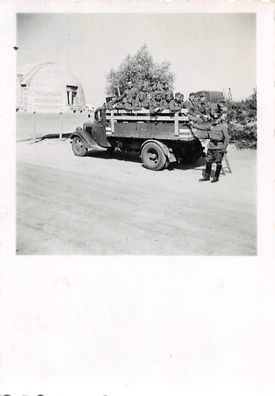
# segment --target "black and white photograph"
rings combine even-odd
[[[275,269],[275,209],[274,66],[275,62],[274,3],[265,1],[173,0],[28,0],[0,1],[1,140],[0,249],[0,396],[274,396],[275,392]]]
[[[15,49],[17,62],[16,143],[17,172],[16,251],[18,255],[38,254],[109,255],[240,255],[248,256],[257,254],[257,185],[256,180],[257,134],[256,13],[164,14],[119,13],[115,14],[54,14],[18,13],[17,18],[17,41]]]

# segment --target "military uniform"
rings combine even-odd
[[[211,106],[210,105],[205,99],[204,102],[201,98],[205,98],[205,94],[201,94],[199,100],[196,105],[196,122],[199,123],[204,123],[212,118]],[[210,125],[205,124],[208,126]]]
[[[172,97],[168,95],[169,96],[165,97],[167,98],[162,100],[163,104],[163,106],[166,108],[164,109],[170,110],[170,104],[173,99],[174,101],[173,97]]]
[[[107,107],[108,110],[112,110],[116,108],[116,102],[112,100],[108,102],[106,107]]]
[[[154,113],[154,112],[158,112],[164,110],[166,108],[165,105],[164,101],[163,101],[159,92],[157,94],[156,92],[155,98],[150,100],[149,105],[150,110]]]
[[[189,99],[189,100],[185,102],[185,106],[188,110],[188,116],[191,121],[198,121],[199,117],[200,117],[200,113],[198,109],[197,102],[193,101]]]
[[[165,100],[168,98],[166,97],[173,97],[173,91],[169,88],[167,89],[163,89],[162,92],[162,99]]]
[[[132,98],[136,96],[138,92],[137,88],[135,87],[131,87],[133,88],[126,88],[123,93],[118,99],[120,101],[122,101],[126,99],[127,98]]]
[[[172,112],[177,112],[181,110],[182,108],[182,103],[174,99],[170,101],[169,106],[169,110]]]
[[[221,165],[224,154],[226,151],[230,138],[228,131],[228,127],[226,122],[220,120],[217,124],[210,127],[206,127],[200,124],[197,125],[196,128],[201,130],[208,131],[208,136],[210,140],[209,143],[206,158],[206,163],[205,176],[199,181],[205,181],[210,180],[211,171],[212,163],[216,163],[216,170],[215,175],[212,182],[218,182],[222,165]]]
[[[136,98],[128,97],[126,97],[123,105],[123,109],[126,110],[137,110],[138,108],[138,102]]]
[[[185,106],[181,98],[181,94],[180,93],[176,93],[174,99],[170,101],[169,106],[169,110],[172,112],[177,112],[181,110],[183,108],[185,108]]]
[[[201,114],[206,115],[210,114],[210,110],[211,111],[209,103],[205,102],[201,103],[199,102],[197,106],[198,110]]]
[[[120,101],[116,103],[115,108],[115,109],[120,110],[124,109],[124,103]]]
[[[137,108],[140,109],[144,108],[147,109],[149,108],[149,100],[147,92],[143,92],[145,91],[143,89],[137,96],[137,102],[136,100],[137,106]]]
[[[117,100],[119,99],[115,96],[113,96],[111,100],[108,102],[106,106],[108,110],[113,110],[119,108],[120,103],[122,106],[122,103]]]
[[[137,103],[137,109],[149,109],[149,101],[145,99],[143,100],[138,100]]]
[[[203,120],[206,117],[211,117],[211,107],[209,103],[205,102],[203,103],[198,103],[197,107],[198,115],[200,115]]]
[[[148,85],[148,90],[149,98],[151,101],[154,97],[155,93],[157,90],[157,84],[155,82],[151,82],[149,86]]]
[[[143,96],[143,100],[145,100],[149,102],[150,99],[149,88],[147,85],[143,85],[142,89],[141,90],[138,94],[137,97],[139,101],[139,97],[142,96]]]
[[[225,101],[221,101],[221,102],[214,104],[211,107],[211,116],[216,119],[213,121],[213,125],[215,125],[219,123],[222,118],[223,113],[224,114],[227,114],[227,108],[225,105]]]

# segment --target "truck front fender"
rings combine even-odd
[[[104,123],[100,123],[95,121],[94,123],[86,122],[83,125],[83,133],[86,133],[91,136],[91,138],[95,141],[97,145],[104,148],[108,148],[112,147],[112,144],[107,140],[106,135],[105,125]]]
[[[78,137],[82,139],[84,146],[88,149],[98,145],[89,132],[87,132],[86,128],[82,129],[81,127],[77,127],[70,137],[71,141],[74,137]]]

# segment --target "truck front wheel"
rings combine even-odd
[[[74,136],[72,140],[72,147],[73,153],[77,156],[78,156],[82,157],[86,155],[88,150],[87,149],[84,144],[81,138],[77,136]]]
[[[143,163],[146,168],[151,170],[158,171],[164,169],[167,165],[168,162],[164,152],[158,144],[153,142],[149,142],[144,145],[141,152],[141,158]]]

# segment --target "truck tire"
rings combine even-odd
[[[78,156],[82,157],[86,155],[88,150],[87,149],[84,144],[82,139],[80,137],[76,136],[72,138],[72,147],[73,153],[77,156]]]
[[[141,158],[143,163],[146,168],[151,170],[158,171],[164,169],[167,165],[168,162],[166,157],[165,154],[160,146],[156,143],[152,142],[147,142],[143,147],[141,153]]]
[[[109,147],[106,149],[106,153],[111,154],[114,152],[116,147],[114,146],[110,146],[112,147]]]

